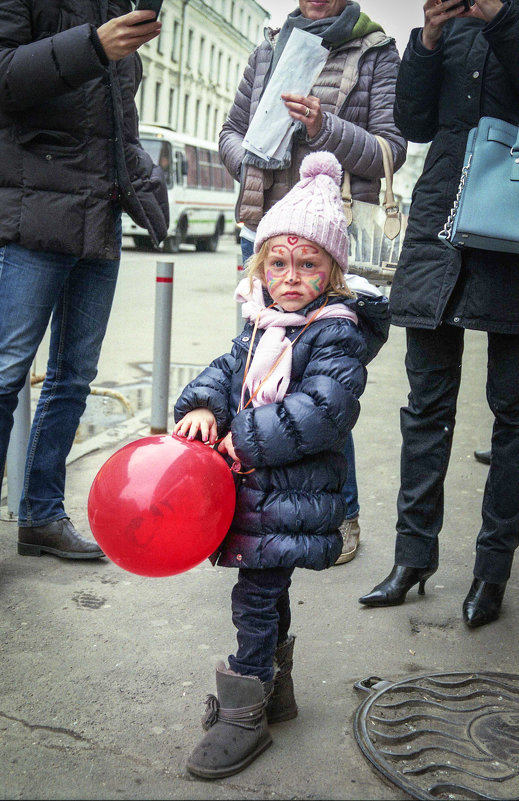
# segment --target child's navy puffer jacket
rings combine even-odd
[[[319,570],[333,565],[342,550],[342,538],[338,529],[347,511],[341,490],[346,478],[347,467],[343,452],[346,437],[358,418],[360,407],[358,400],[366,385],[366,365],[387,338],[388,324],[387,300],[368,298],[354,301],[333,297],[328,302],[346,303],[359,314],[359,327],[345,317],[316,320],[305,330],[294,346],[291,381],[284,401],[254,408],[252,404],[237,415],[245,366],[253,328],[249,323],[234,341],[231,353],[218,358],[184,389],[175,406],[176,422],[194,408],[207,407],[214,413],[218,426],[218,436],[223,437],[231,428],[234,447],[244,472],[255,468],[251,474],[237,476],[237,502],[233,523],[219,551],[213,558],[219,565],[246,568],[303,567]],[[308,316],[323,302],[321,297],[300,312]],[[293,340],[302,329],[289,327],[285,332]],[[256,343],[263,333],[258,330]]]

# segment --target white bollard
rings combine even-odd
[[[28,372],[25,383],[18,396],[18,404],[14,414],[14,422],[10,437],[6,460],[7,464],[8,500],[7,506],[9,519],[17,519],[18,509],[23,487],[25,465],[27,449],[30,434],[31,420],[30,374]]]
[[[168,429],[168,413],[172,314],[174,262],[157,262],[154,334],[154,343],[152,385],[151,417],[150,434],[166,433]]]

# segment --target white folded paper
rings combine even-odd
[[[288,147],[296,122],[289,114],[284,102],[281,98],[281,94],[290,93],[307,96],[318,77],[330,53],[322,44],[322,38],[294,27],[289,37],[282,54],[265,90],[243,141],[243,148],[268,161],[272,159],[281,160]]]

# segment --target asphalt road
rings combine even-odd
[[[183,246],[178,254],[149,253],[138,251],[130,244],[124,247],[114,303],[99,365],[99,372],[95,383],[107,387],[110,382],[123,383],[137,379],[142,372],[135,365],[148,362],[153,351],[153,340],[157,261],[173,261],[174,269],[171,359],[173,363],[188,363],[204,365],[229,348],[230,340],[235,334],[235,305],[231,296],[236,283],[239,248],[231,237],[225,237],[220,240],[217,252],[213,254],[195,252],[194,246]]]

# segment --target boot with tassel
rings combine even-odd
[[[267,722],[266,707],[272,688],[272,682],[262,683],[258,677],[240,675],[230,670],[221,661],[216,668],[217,697],[209,695],[206,701],[207,709],[202,722],[206,733],[189,758],[186,767],[192,774],[207,779],[218,779],[230,776],[241,771],[254,761],[272,742]]]
[[[272,693],[266,707],[266,711],[268,723],[272,724],[293,719],[297,716],[298,710],[294,694],[294,689],[292,677],[293,655],[295,636],[289,636],[286,641],[277,647],[274,659],[274,680]]]

